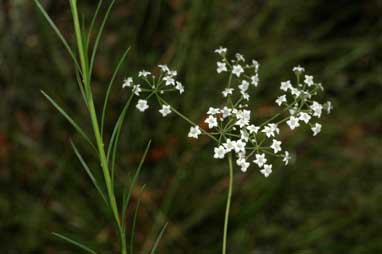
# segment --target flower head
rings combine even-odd
[[[148,100],[139,99],[137,104],[136,107],[139,111],[144,112],[145,110],[149,108],[147,101]]]

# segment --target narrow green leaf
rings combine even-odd
[[[151,254],[154,254],[158,246],[161,239],[166,228],[168,224],[167,222],[163,227],[159,234],[151,251]]]
[[[87,164],[78,150],[74,143],[71,140],[71,144],[73,149],[75,153],[82,165],[84,169],[94,185],[104,201],[105,201],[106,204],[108,204],[108,202],[104,193],[100,185],[95,177],[89,168]]]
[[[105,25],[110,15],[111,10],[114,5],[115,1],[116,0],[112,0],[108,8],[104,17],[101,25],[97,35],[95,43],[93,49],[90,64],[89,73],[91,76],[93,68],[95,59],[96,53],[98,49],[99,43],[102,36]]]
[[[143,163],[144,162],[148,152],[151,144],[151,140],[150,140],[147,145],[143,155],[141,158],[140,162],[137,169],[132,181],[131,184],[130,188],[129,188],[126,186],[123,196],[122,207],[122,221],[126,221],[126,212],[132,192],[135,186],[142,167]]]
[[[48,100],[71,124],[81,135],[92,147],[92,148],[96,150],[95,146],[93,144],[86,134],[82,129],[58,104],[48,95],[43,91],[41,89],[41,92]]]
[[[101,7],[103,3],[103,0],[99,0],[95,13],[93,16],[88,32],[87,40],[87,44],[89,44],[93,30],[95,23],[99,13]]]
[[[80,243],[68,237],[58,233],[53,232],[52,234],[58,238],[67,242],[87,252],[93,254],[97,254],[96,251],[95,251],[88,247],[83,244]]]
[[[101,119],[101,134],[103,137],[104,123],[106,111],[107,106],[111,90],[112,87],[118,72],[128,53],[130,49],[130,47],[127,49],[126,49],[124,53],[120,59],[115,69],[111,79],[108,86],[104,101],[103,106],[102,114]]]
[[[130,247],[130,254],[133,254],[134,248],[134,242],[135,234],[136,222],[139,209],[141,201],[143,190],[144,192],[145,186],[145,185],[141,188],[141,192],[140,192],[136,207],[134,214],[132,228],[131,232]]]
[[[34,0],[38,8],[48,22],[48,23],[54,31],[61,41],[69,54],[71,57],[76,67],[79,71],[81,70],[75,55],[73,51],[64,37],[53,21],[51,19],[43,7],[38,0]]]
[[[87,96],[85,92],[83,84],[81,80],[80,74],[77,69],[75,72],[76,76],[77,83],[81,93],[83,99],[85,103],[85,105],[88,105],[87,98]]]

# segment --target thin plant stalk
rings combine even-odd
[[[224,226],[223,239],[222,250],[222,254],[226,254],[227,238],[228,226],[230,210],[232,194],[233,186],[233,172],[232,157],[232,153],[228,154],[229,177],[229,181],[227,199],[225,213]]]

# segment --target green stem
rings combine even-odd
[[[228,225],[230,210],[231,201],[233,185],[233,171],[232,158],[232,154],[230,153],[228,154],[229,174],[229,182],[227,199],[226,206],[225,215],[224,226],[223,239],[222,254],[226,254],[227,236],[228,229]]]

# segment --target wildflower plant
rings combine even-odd
[[[305,74],[305,69],[300,66],[292,68],[296,78],[294,85],[290,80],[281,82],[280,87],[281,95],[274,100],[280,110],[277,114],[262,122],[257,119],[253,119],[254,114],[249,102],[254,95],[254,91],[259,85],[259,64],[256,60],[246,61],[243,55],[237,53],[232,59],[228,58],[227,48],[220,47],[214,51],[219,57],[216,70],[219,75],[226,75],[228,82],[221,92],[222,104],[217,107],[209,107],[205,115],[204,122],[207,126],[205,129],[200,126],[169,104],[165,98],[166,93],[173,92],[184,93],[184,86],[176,80],[177,72],[164,65],[159,65],[159,77],[147,71],[140,71],[136,78],[130,77],[123,83],[122,88],[130,88],[132,93],[139,97],[136,107],[139,111],[143,112],[153,107],[149,102],[152,97],[159,105],[159,112],[164,117],[173,112],[191,125],[188,135],[189,138],[197,139],[202,135],[208,136],[215,144],[212,156],[215,160],[227,158],[229,173],[229,182],[224,224],[222,253],[226,254],[228,223],[233,184],[233,171],[234,163],[244,173],[251,167],[266,177],[271,175],[273,168],[273,159],[279,159],[287,166],[291,158],[290,153],[283,148],[283,144],[280,138],[280,126],[285,125],[292,131],[303,125],[308,125],[315,137],[321,130],[321,125],[318,121],[324,111],[329,114],[333,108],[330,101],[323,104],[317,101],[317,96],[324,90],[322,85],[314,80],[313,76]]]
[[[115,185],[115,175],[117,151],[120,135],[125,118],[133,97],[140,94],[141,88],[137,85],[133,87],[133,92],[129,99],[124,106],[114,126],[109,139],[107,139],[105,125],[109,96],[113,85],[120,68],[126,57],[129,49],[124,52],[118,63],[107,87],[102,108],[98,110],[94,102],[93,93],[92,74],[98,47],[103,33],[104,28],[113,6],[116,0],[111,0],[101,21],[99,30],[97,31],[94,43],[91,46],[91,40],[100,10],[103,6],[103,0],[99,1],[94,15],[88,29],[85,29],[84,18],[80,23],[80,16],[77,6],[77,0],[69,0],[75,33],[76,45],[76,50],[72,49],[69,44],[44,9],[38,0],[34,0],[36,5],[63,44],[72,59],[76,74],[78,86],[85,106],[87,110],[93,132],[93,137],[89,136],[77,122],[53,99],[47,94],[42,91],[42,93],[52,104],[69,122],[83,138],[97,157],[102,173],[102,179],[98,179],[94,173],[97,168],[91,169],[75,144],[71,142],[72,147],[81,164],[110,212],[112,216],[116,232],[119,238],[120,248],[120,254],[133,253],[134,247],[134,236],[136,221],[140,200],[138,201],[132,223],[131,236],[128,244],[126,224],[126,216],[131,194],[135,186],[144,161],[150,145],[149,142],[138,166],[130,185],[126,185],[121,202],[117,202],[117,195]],[[58,233],[52,233],[57,237],[89,253],[96,254],[97,252],[84,244],[78,241]],[[162,229],[152,248],[151,253],[155,253],[157,246],[166,226],[166,224]],[[143,101],[138,101],[139,109],[143,111],[149,106]],[[124,85],[128,86],[133,82],[127,79]],[[168,109],[164,108],[163,115],[167,114]],[[142,76],[148,75],[142,72]],[[146,92],[143,88],[141,92]]]

